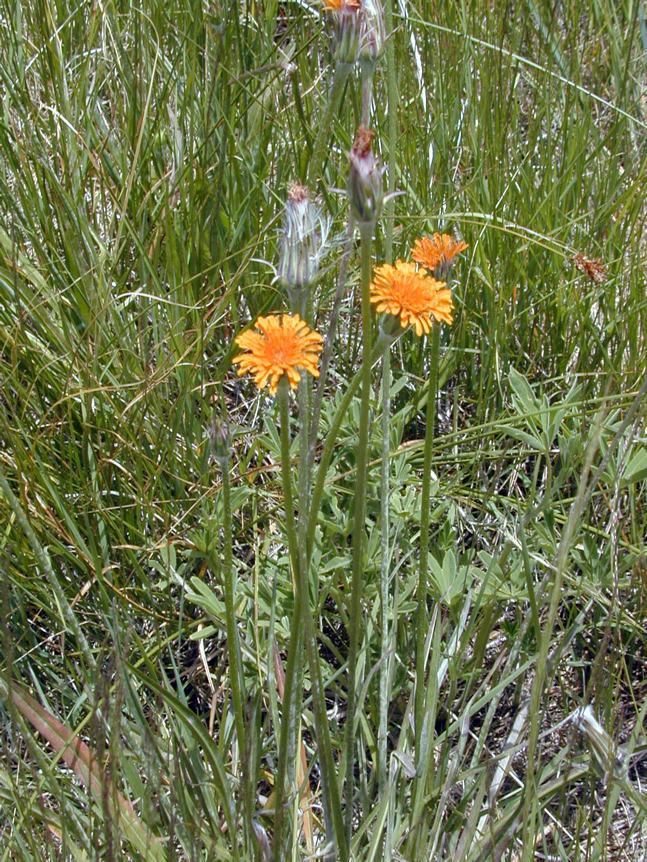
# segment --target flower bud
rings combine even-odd
[[[382,169],[378,166],[371,150],[372,132],[361,125],[357,132],[354,144],[350,154],[350,168],[347,187],[353,216],[359,224],[369,224],[374,223],[380,213],[383,199],[383,192]]]
[[[390,342],[395,340],[404,332],[404,328],[399,317],[389,313],[380,314],[380,335],[382,336]]]
[[[337,35],[337,62],[352,66],[356,59],[360,44],[360,4],[354,0],[342,0],[337,17],[338,30]]]
[[[338,62],[344,65],[354,65],[360,46],[360,28],[361,0],[323,0],[325,7],[336,15],[338,25],[336,56]]]
[[[382,53],[385,39],[385,25],[383,8],[380,0],[361,0],[361,9],[359,17],[359,60],[362,65],[366,64],[372,69]]]
[[[211,451],[213,455],[219,462],[222,466],[223,461],[227,461],[230,456],[232,442],[229,425],[226,420],[214,419],[209,430],[209,438]]]
[[[596,718],[590,705],[578,707],[570,717],[581,732],[585,734],[588,739],[593,756],[594,765],[605,775],[610,769],[617,779],[621,780],[626,777],[626,764],[622,752],[617,749],[614,742],[607,732],[600,724]]]
[[[321,242],[321,216],[316,205],[311,202],[308,189],[294,182],[290,188],[285,209],[279,261],[277,271],[278,279],[291,292],[298,292],[307,287],[315,280],[318,271]]]

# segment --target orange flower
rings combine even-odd
[[[342,11],[343,7],[347,7],[352,9],[356,9],[360,8],[361,0],[322,0],[323,4],[327,10],[338,13]]]
[[[431,328],[431,317],[449,324],[454,321],[451,312],[454,307],[451,291],[445,287],[445,283],[428,276],[424,269],[416,270],[415,264],[398,260],[395,267],[385,263],[375,269],[374,280],[371,284],[371,302],[375,304],[377,312],[384,312],[399,318],[402,327],[413,325],[418,336],[429,333]]]
[[[320,376],[317,364],[323,341],[320,334],[309,329],[305,322],[296,314],[292,315],[271,315],[267,317],[258,316],[255,326],[261,333],[248,330],[237,336],[234,342],[246,351],[234,358],[232,362],[240,365],[237,372],[239,377],[248,371],[252,373],[257,387],[262,390],[269,378],[271,395],[276,393],[278,384],[284,374],[292,388],[296,388],[300,378],[297,368],[308,371],[315,377]]]
[[[416,240],[411,252],[414,260],[426,267],[433,269],[440,264],[446,266],[452,263],[455,256],[468,248],[467,244],[461,241],[455,241],[447,234],[440,235],[435,233],[433,238],[427,237]]]

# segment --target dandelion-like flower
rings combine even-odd
[[[413,259],[422,265],[432,270],[439,268],[439,272],[444,274],[448,272],[456,255],[468,248],[467,244],[461,241],[455,241],[447,234],[440,235],[435,233],[433,238],[427,237],[417,239],[411,251]]]
[[[361,0],[322,0],[323,4],[326,8],[329,11],[337,13],[341,12],[344,7],[359,9],[361,4]]]
[[[451,291],[441,282],[428,275],[424,269],[416,270],[415,264],[398,260],[395,266],[386,264],[376,267],[371,285],[371,302],[375,304],[377,312],[384,312],[399,318],[402,328],[413,325],[418,336],[430,333],[432,318],[449,324],[453,322],[452,311],[454,307]]]
[[[308,371],[315,377],[319,377],[318,358],[322,348],[323,339],[320,334],[309,329],[307,325],[296,313],[295,315],[271,315],[267,317],[259,316],[254,326],[261,332],[247,330],[236,337],[235,343],[245,351],[231,361],[240,366],[237,372],[239,377],[248,371],[254,375],[254,380],[258,388],[262,389],[269,380],[271,394],[275,394],[280,380],[285,374],[292,388],[296,388],[301,376],[297,369]]]

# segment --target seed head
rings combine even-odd
[[[318,207],[310,201],[309,190],[305,187],[293,182],[288,192],[288,197],[284,213],[283,228],[277,273],[279,281],[291,292],[299,292],[313,283],[318,273],[322,237],[321,232],[322,217]]]

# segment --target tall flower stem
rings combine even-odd
[[[223,522],[224,544],[223,550],[224,562],[224,586],[228,645],[230,668],[229,675],[236,731],[242,761],[246,752],[246,735],[243,709],[244,691],[244,679],[241,650],[235,612],[235,575],[232,563],[232,530],[231,507],[230,466],[229,456],[218,457],[222,480],[224,518]]]
[[[416,757],[420,758],[420,746],[424,716],[425,698],[425,658],[424,653],[427,630],[427,589],[429,538],[431,470],[432,464],[438,378],[440,338],[440,324],[434,323],[432,327],[432,339],[431,362],[427,401],[421,504],[419,572],[417,594],[416,649],[415,719],[415,745]]]
[[[281,426],[281,456],[286,528],[291,563],[295,578],[296,590],[302,613],[304,639],[311,680],[311,688],[320,765],[326,838],[336,847],[340,862],[348,862],[348,847],[344,831],[339,792],[329,731],[324,689],[321,674],[314,621],[310,605],[308,576],[307,570],[302,567],[294,516],[290,454],[289,404],[288,400],[289,384],[284,376],[278,387],[278,392]]]
[[[303,617],[301,592],[298,588],[295,592],[295,601],[292,618],[282,706],[281,726],[275,788],[274,853],[275,862],[280,862],[284,858],[286,845],[283,834],[285,799],[285,784],[288,762],[288,754],[297,744],[292,740],[296,738],[296,729],[300,714],[296,702],[296,692],[300,675],[302,648]]]
[[[314,544],[314,538],[318,515],[329,466],[338,433],[352,400],[361,384],[363,377],[363,364],[348,385],[334,416],[333,420],[327,431],[323,449],[320,457],[315,480],[310,500],[307,545],[308,558],[310,558]],[[378,361],[382,354],[394,340],[381,334],[373,347],[370,363],[371,367]]]
[[[323,116],[319,123],[311,160],[308,167],[307,182],[313,187],[320,177],[325,156],[327,139],[330,133],[333,116],[336,109],[348,76],[352,68],[351,64],[341,63],[336,63],[334,68],[333,79]]]
[[[378,789],[380,802],[386,792],[388,779],[387,760],[387,748],[389,691],[391,660],[383,658],[388,653],[390,639],[389,631],[390,509],[390,420],[391,416],[390,393],[390,351],[383,356],[382,379],[382,411],[381,514],[380,617],[382,663],[380,667],[379,688],[378,763]],[[397,110],[397,91],[394,43],[392,38],[386,41],[387,104],[389,153],[388,195],[385,207],[385,229],[386,261],[392,264],[393,244],[394,197],[396,168]],[[393,21],[392,0],[385,0],[385,23],[386,33],[392,33]]]
[[[350,843],[352,824],[355,740],[354,728],[357,699],[357,683],[356,679],[363,584],[363,554],[369,431],[369,413],[371,390],[371,349],[372,345],[370,287],[372,260],[371,256],[374,222],[360,223],[362,266],[361,288],[363,349],[363,360],[361,372],[362,385],[355,493],[355,509],[353,535],[351,588],[351,605],[349,617],[350,640],[348,666],[348,693],[345,740],[346,772],[346,791],[345,814],[346,840]]]
[[[298,754],[297,749],[303,687],[303,593],[297,586],[295,590],[295,601],[291,625],[282,709],[282,718],[275,788],[275,861],[279,862],[285,846],[283,835],[285,784],[287,776],[291,794],[294,786],[295,770]],[[309,484],[308,477],[308,384],[306,378],[302,377],[298,389],[300,444],[298,483],[299,518],[297,525],[297,540],[300,570],[308,571],[307,551],[308,499]]]
[[[243,706],[245,698],[244,678],[241,649],[235,609],[235,585],[236,577],[233,566],[230,469],[230,457],[228,453],[217,457],[222,477],[223,505],[224,514],[223,521],[224,592],[225,598],[227,636],[230,671],[229,676],[236,734],[238,739],[239,755],[243,770],[243,792],[245,803],[245,812],[248,819],[249,835],[251,835],[251,820],[253,813],[253,796],[248,766],[248,748]]]
[[[386,350],[382,362],[382,455],[380,495],[381,499],[381,554],[380,577],[380,606],[379,621],[381,634],[380,651],[382,658],[379,679],[378,767],[378,785],[380,800],[387,789],[387,756],[389,661],[385,659],[389,646],[389,579],[390,509],[389,505],[390,463],[390,352]]]
[[[362,125],[367,126],[369,125],[370,111],[373,89],[374,65],[371,63],[371,67],[366,69],[362,69]]]

